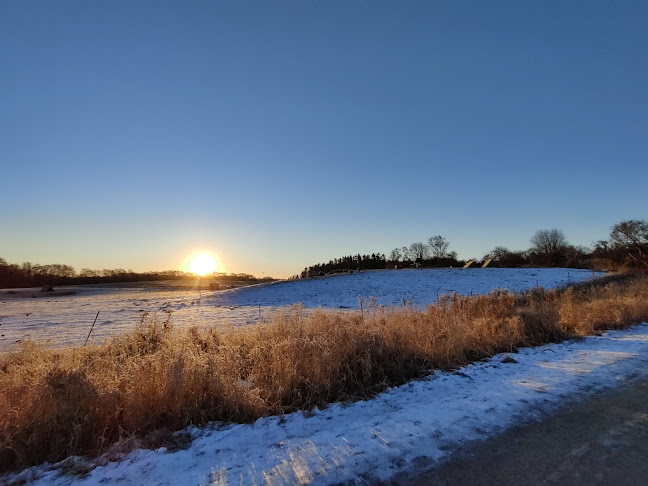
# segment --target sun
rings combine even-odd
[[[217,270],[218,265],[215,257],[207,252],[198,253],[191,258],[189,265],[189,272],[202,276],[213,273]]]

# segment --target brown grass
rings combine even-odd
[[[173,329],[168,316],[163,322],[147,316],[134,331],[93,347],[59,350],[28,342],[0,360],[0,471],[12,470],[47,461],[59,461],[71,454],[101,454],[116,443],[147,444],[146,437],[158,437],[147,443],[159,446],[159,431],[179,430],[190,424],[200,425],[212,421],[250,422],[259,417],[310,409],[337,401],[369,397],[388,386],[398,385],[427,373],[432,369],[449,369],[501,352],[592,333],[604,328],[618,328],[648,320],[648,277],[629,277],[617,282],[556,291],[535,290],[521,295],[495,291],[486,296],[444,297],[426,309],[370,307],[363,312],[305,311],[299,306],[280,312],[267,324],[237,328]]]

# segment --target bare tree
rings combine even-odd
[[[634,263],[648,267],[648,221],[642,220],[627,220],[619,223],[614,226],[611,231],[610,238],[613,249],[617,252],[624,253],[626,258]]]
[[[564,251],[564,255],[567,267],[580,267],[584,265],[588,258],[591,252],[590,249],[584,246],[577,246],[567,245]]]
[[[564,258],[564,252],[568,245],[567,239],[562,231],[557,229],[552,229],[548,230],[540,230],[533,235],[530,241],[532,245],[531,251],[537,254],[543,261],[543,263],[548,264],[553,266],[561,264]]]
[[[400,249],[396,248],[392,250],[390,254],[389,261],[395,262],[400,260],[402,256],[402,253]]]
[[[409,260],[411,257],[410,252],[408,248],[404,246],[401,250],[402,257],[402,261],[404,262]]]
[[[487,256],[487,258],[492,258],[495,262],[499,262],[505,258],[510,252],[508,249],[502,246],[496,246]]]
[[[428,242],[432,257],[437,258],[444,258],[448,256],[448,252],[447,251],[449,247],[449,243],[442,235],[437,235],[429,238]]]
[[[428,249],[426,245],[420,242],[416,242],[411,244],[409,249],[411,257],[416,261],[425,259],[427,257]]]
[[[483,257],[486,261],[490,257],[493,261],[501,266],[508,267],[518,267],[527,263],[527,254],[523,251],[511,251],[505,247],[501,246],[497,246]]]

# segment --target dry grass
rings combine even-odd
[[[262,416],[309,409],[336,401],[368,397],[388,386],[402,384],[435,368],[450,369],[496,353],[591,333],[603,328],[623,327],[648,320],[648,277],[634,277],[608,284],[561,291],[536,290],[520,295],[494,291],[488,296],[444,297],[424,310],[370,307],[362,313],[322,311],[306,312],[298,306],[276,314],[268,324],[238,328],[173,329],[169,319],[144,318],[135,331],[94,347],[56,350],[30,342],[0,361],[0,472],[48,461],[59,461],[71,454],[95,454],[105,452],[116,443],[140,445],[159,445],[160,430],[179,430],[190,424],[201,425],[213,420],[248,422]]]

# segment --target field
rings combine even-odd
[[[495,290],[487,295],[441,296],[434,304],[381,307],[374,299],[368,299],[359,310],[307,310],[297,305],[274,312],[260,324],[233,326],[174,326],[172,314],[146,315],[131,331],[106,339],[102,345],[58,349],[23,340],[17,351],[3,356],[0,365],[0,468],[5,470],[64,459],[68,454],[101,454],[106,462],[136,447],[183,449],[191,440],[193,433],[171,434],[190,425],[205,425],[211,422],[261,423],[258,418],[324,409],[333,403],[369,399],[384,390],[427,375],[434,370],[452,370],[503,351],[516,352],[521,347],[561,342],[566,339],[647,321],[648,317],[648,283],[645,278],[628,277],[618,282],[550,292],[534,286],[521,294]],[[642,334],[629,339],[638,343],[633,353],[623,337],[585,355],[573,357],[568,375],[635,359],[647,341]],[[564,373],[563,365],[547,364],[536,379],[518,379],[518,386],[544,394],[550,386],[547,377],[555,367]],[[431,395],[408,398],[424,410]],[[385,420],[378,418],[374,428],[379,439],[384,432],[377,425]],[[399,402],[387,399],[389,407],[401,408]],[[331,285],[334,279],[321,279],[319,285]],[[507,399],[497,390],[497,400]]]
[[[96,345],[108,337],[133,330],[144,314],[165,320],[167,311],[172,311],[174,327],[240,325],[269,320],[279,308],[298,303],[309,309],[320,307],[328,309],[359,309],[359,295],[369,303],[373,296],[376,305],[401,306],[409,301],[416,307],[422,307],[435,301],[440,295],[456,293],[463,295],[485,294],[495,288],[521,291],[538,286],[550,288],[588,279],[600,274],[585,270],[563,269],[488,269],[433,269],[390,271],[372,271],[322,278],[265,284],[215,292],[184,287],[173,289],[168,288],[132,286],[81,286],[56,288],[57,292],[73,294],[50,297],[47,293],[40,293],[38,289],[10,291],[0,291],[0,352],[8,350],[19,340],[33,339],[55,346],[80,346],[84,344],[95,316],[100,312],[89,342]]]

